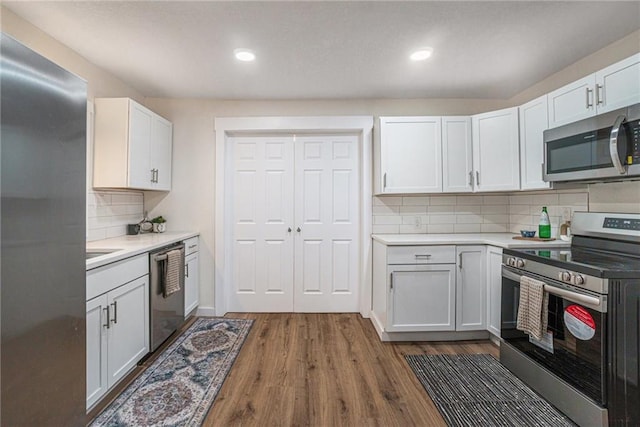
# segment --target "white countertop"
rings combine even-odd
[[[200,232],[167,232],[163,233],[148,233],[136,235],[129,235],[116,237],[102,240],[87,242],[86,245],[87,251],[117,250],[111,253],[91,258],[86,260],[86,269],[89,270],[149,251],[173,243],[193,237],[198,236]]]
[[[483,244],[506,248],[523,248],[546,247],[566,247],[570,246],[570,241],[557,240],[544,242],[528,240],[517,240],[512,238],[517,236],[517,234],[507,233],[471,233],[467,234],[373,234],[372,239],[389,246],[402,245],[450,245]]]

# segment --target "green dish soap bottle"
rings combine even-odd
[[[541,212],[538,230],[538,234],[539,238],[544,239],[549,239],[551,236],[551,226],[548,213],[547,211],[547,207],[543,207]]]

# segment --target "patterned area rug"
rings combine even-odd
[[[199,318],[189,329],[164,351],[161,355],[94,420],[91,426],[197,426],[201,424],[221,387],[243,344],[254,320],[217,318]]]
[[[419,355],[406,355],[406,360],[438,408],[449,426],[545,426],[554,427],[575,425],[565,416],[539,396],[501,364],[498,360],[486,354],[476,355],[437,355],[433,356]]]

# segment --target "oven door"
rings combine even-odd
[[[549,295],[548,314],[548,328],[546,337],[538,341],[516,328],[520,289],[520,278],[523,273],[516,269],[503,265],[502,270],[501,323],[501,337],[515,348],[596,402],[599,406],[605,406],[606,400],[605,376],[607,355],[606,351],[607,305],[606,296],[600,295],[574,288],[551,279],[526,272],[527,276],[544,282],[548,285],[545,289]]]

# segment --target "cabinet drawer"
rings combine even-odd
[[[393,265],[402,264],[443,264],[456,262],[456,251],[455,246],[390,246],[387,250],[387,264]]]
[[[184,241],[185,247],[185,255],[190,255],[191,253],[198,252],[199,250],[199,237],[195,237],[191,238]]]
[[[115,288],[145,275],[149,272],[148,252],[124,260],[87,271],[86,284],[86,301],[105,293]]]

